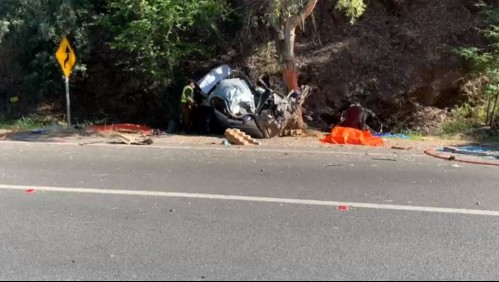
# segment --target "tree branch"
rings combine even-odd
[[[307,3],[298,14],[291,17],[288,21],[289,26],[291,29],[295,29],[309,17],[313,12],[318,2],[318,0],[309,0]]]

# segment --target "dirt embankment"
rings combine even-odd
[[[318,9],[317,24],[321,45],[314,48],[308,41],[308,37],[303,38],[300,50],[302,55],[302,83],[315,85],[318,93],[309,101],[307,107],[313,119],[319,127],[326,127],[337,118],[338,110],[350,102],[359,102],[372,109],[389,125],[395,128],[410,128],[430,134],[438,130],[440,123],[445,119],[448,109],[467,99],[470,93],[463,88],[469,78],[460,59],[449,50],[454,47],[466,45],[480,45],[483,41],[476,29],[482,24],[474,1],[468,0],[379,0],[369,2],[369,8],[363,19],[355,25],[345,24],[345,20],[334,8],[333,4],[324,1]]]
[[[335,8],[336,1],[320,1],[314,16],[313,23],[307,23],[305,31],[298,40],[297,52],[301,71],[300,83],[314,86],[315,92],[306,104],[308,123],[321,129],[327,129],[338,120],[340,111],[351,102],[359,102],[376,112],[391,129],[410,128],[429,134],[436,133],[442,121],[446,118],[448,110],[467,99],[470,94],[469,75],[464,68],[461,59],[452,53],[451,49],[458,46],[471,45],[478,46],[483,44],[483,39],[477,31],[482,24],[475,0],[370,0],[365,15],[353,26],[344,15]],[[269,71],[268,60],[272,56],[264,53],[250,59],[254,71]]]
[[[433,133],[446,115],[446,109],[454,106],[466,99],[468,93],[463,89],[468,77],[459,58],[449,50],[453,47],[467,45],[479,45],[483,42],[476,29],[482,24],[474,1],[468,0],[378,0],[369,2],[369,8],[363,18],[355,25],[345,23],[346,19],[334,9],[334,4],[322,0],[317,13],[317,34],[306,35],[301,41],[300,51],[302,70],[301,83],[315,85],[317,93],[308,101],[307,109],[318,127],[326,127],[336,119],[338,111],[350,102],[360,102],[375,111],[385,122],[393,127],[408,127],[427,133]],[[321,44],[310,43],[313,38],[320,39]]]

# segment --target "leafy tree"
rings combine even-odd
[[[470,62],[474,70],[479,73],[487,76],[489,80],[484,93],[488,101],[486,123],[491,126],[495,123],[496,113],[499,96],[499,9],[488,6],[484,7],[483,15],[489,26],[488,28],[482,30],[483,34],[488,41],[488,47],[482,49],[475,47],[471,47],[461,48],[457,50],[457,53]]]
[[[19,71],[17,79],[23,83],[23,92],[30,93],[29,100],[35,103],[46,98],[53,97],[60,94],[61,88],[61,73],[55,60],[54,55],[62,36],[69,36],[78,49],[79,62],[83,62],[83,59],[89,50],[88,41],[88,26],[93,20],[91,0],[1,0],[0,5],[0,52],[9,52],[13,64],[10,68]],[[85,65],[80,63],[77,67],[80,71],[85,71]]]
[[[225,0],[109,0],[107,15],[103,18],[103,25],[108,28],[113,36],[110,43],[112,49],[128,54],[119,60],[128,70],[145,75],[155,80],[160,80],[166,78],[173,78],[175,69],[184,60],[194,56],[212,55],[210,48],[214,44],[208,44],[212,38],[216,38],[217,29],[214,23],[219,19],[223,18],[227,11]]]
[[[91,115],[118,120],[151,122],[165,113],[158,112],[165,108],[176,109],[175,92],[169,95],[166,107],[162,103],[163,93],[177,77],[181,77],[188,62],[210,58],[217,50],[221,41],[217,26],[228,12],[225,0],[15,0],[0,0],[0,99],[2,104],[7,92],[21,93],[21,104],[30,103],[24,107],[26,112],[45,101],[59,105],[64,103],[62,76],[54,55],[62,36],[68,36],[77,54],[78,60],[72,79],[74,110],[81,113],[74,116]],[[16,90],[5,86],[6,77],[14,77]]]

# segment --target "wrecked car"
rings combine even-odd
[[[289,127],[293,119],[293,115],[298,107],[298,93],[290,93],[287,97],[271,89],[263,80],[259,80],[258,86],[254,85],[246,75],[242,72],[233,70],[227,64],[214,69],[196,83],[200,93],[209,103],[214,111],[215,117],[220,125],[224,130],[231,128],[239,129],[252,137],[261,139],[279,136]]]

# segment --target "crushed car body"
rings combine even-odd
[[[227,64],[214,69],[196,83],[203,98],[209,102],[215,113],[215,116],[219,124],[225,129],[234,128],[242,131],[254,138],[271,138],[282,135],[283,131],[287,129],[292,121],[293,113],[298,109],[297,93],[291,93],[287,97],[273,90],[263,81],[259,81],[259,85],[257,88],[244,73],[232,70]]]

